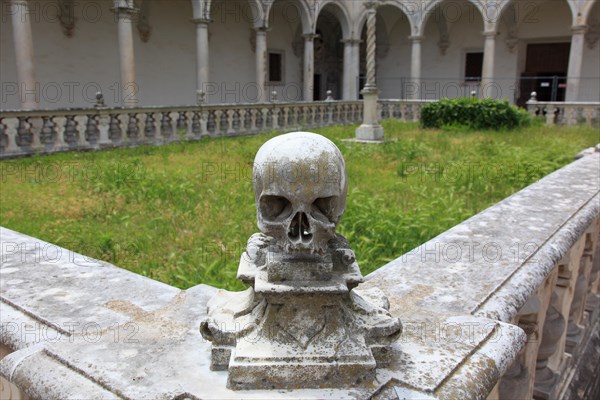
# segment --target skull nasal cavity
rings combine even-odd
[[[292,241],[296,242],[300,241],[306,243],[310,242],[312,239],[312,235],[309,222],[307,216],[304,212],[298,212],[291,221],[288,231],[288,236]]]

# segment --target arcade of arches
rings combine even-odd
[[[93,104],[95,93],[102,90],[108,106],[196,104],[199,96],[209,103],[269,101],[274,91],[278,101],[324,100],[330,90],[334,99],[357,99],[365,82],[366,9],[364,2],[343,0],[129,0],[81,1],[1,0],[0,63],[2,90],[1,109],[83,107]],[[377,6],[376,23],[376,82],[382,98],[416,98],[429,99],[469,95],[474,91],[482,97],[504,98],[515,104],[523,104],[535,89],[540,100],[600,101],[600,8],[598,0],[492,0],[482,1],[450,0],[416,1],[390,0]]]

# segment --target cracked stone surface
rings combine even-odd
[[[82,398],[211,399],[235,398],[356,398],[483,399],[515,358],[526,338],[521,330],[507,323],[580,235],[600,213],[599,182],[600,154],[594,153],[582,158],[462,223],[367,276],[358,289],[364,292],[377,286],[389,300],[390,314],[403,320],[404,333],[391,347],[390,364],[377,370],[374,380],[367,385],[344,389],[311,389],[234,391],[227,388],[227,371],[211,371],[211,346],[198,332],[198,326],[206,317],[207,303],[219,290],[202,284],[183,291],[96,260],[90,260],[64,249],[51,260],[35,255],[49,243],[4,228],[0,229],[2,263],[0,269],[0,343],[14,351],[0,361],[0,374],[31,395],[46,399]],[[485,254],[481,251],[486,243],[496,243],[502,251],[502,256],[493,256],[494,245],[489,245]],[[462,251],[460,258],[448,251],[458,246]]]

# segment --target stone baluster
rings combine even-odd
[[[555,123],[555,121],[557,109],[554,105],[548,105],[545,107],[545,111],[546,115],[545,114],[546,125],[553,126]]]
[[[248,114],[246,110],[247,109],[243,109],[239,110],[239,132],[243,134],[246,133],[247,127],[246,119]]]
[[[200,112],[201,119],[200,117],[200,132],[201,136],[208,136],[209,134],[208,127],[209,113],[206,109]]]
[[[87,117],[87,122],[85,126],[85,132],[84,134],[85,138],[91,147],[97,147],[99,139],[100,134],[98,126],[97,115],[89,114]]]
[[[563,106],[564,110],[564,120],[566,125],[571,126],[576,125],[577,123],[577,117],[578,111],[576,106],[564,104],[566,105]]]
[[[312,127],[316,126],[317,110],[318,109],[314,106],[310,106],[309,105],[308,110],[310,117],[310,126]]]
[[[227,135],[235,135],[234,122],[236,111],[232,109],[230,109],[226,111],[226,117],[227,129],[226,131]]]
[[[97,115],[98,125],[98,132],[99,136],[98,141],[98,146],[101,148],[109,147],[113,144],[109,137],[109,130],[110,118],[109,114],[105,113],[100,113]]]
[[[294,108],[293,106],[292,124],[292,127],[297,128],[300,126],[299,115],[300,110],[299,107],[295,106]]]
[[[182,111],[180,111],[176,113],[177,118],[176,121],[176,125],[175,127],[177,136],[183,138],[188,139],[190,135],[189,134],[188,124],[187,122],[189,117],[187,114],[189,113]]]
[[[342,104],[336,104],[335,109],[335,122],[342,123],[342,122],[344,119],[344,114],[343,116],[344,109],[344,105]]]
[[[68,148],[65,141],[64,136],[65,128],[66,124],[66,120],[65,116],[57,116],[53,118],[54,126],[56,132],[55,147],[53,147],[57,150],[64,150]]]
[[[283,108],[283,112],[282,127],[283,129],[287,129],[289,125],[290,107],[286,106],[284,107]]]
[[[583,110],[583,114],[586,124],[586,126],[591,127],[592,125],[593,118],[594,114],[594,107],[590,106],[585,106]]]
[[[28,152],[30,149],[33,142],[33,135],[30,122],[28,117],[18,117],[18,123],[16,131],[16,145],[20,147],[24,152]]]
[[[7,131],[7,127],[5,123],[4,122],[3,118],[0,118],[0,155],[6,153],[8,148],[9,138],[8,134],[6,133]]]
[[[566,343],[566,351],[577,357],[579,348],[578,345],[585,334],[586,327],[584,316],[585,307],[590,287],[594,255],[596,249],[597,235],[594,224],[585,234],[585,243],[579,265],[579,273],[571,306],[568,325]]]
[[[191,130],[194,138],[198,139],[201,138],[202,131],[201,126],[200,119],[200,112],[198,111],[194,111],[193,113],[191,126]]]
[[[262,108],[260,109],[261,117],[261,124],[260,126],[263,131],[267,130],[268,128],[268,124],[267,126],[268,120],[268,111],[270,111],[266,108]]]
[[[340,107],[340,122],[343,124],[347,124],[351,121],[357,110],[350,104],[345,104]]]
[[[400,121],[405,122],[407,121],[406,115],[407,117],[407,112],[408,106],[404,103],[403,102],[400,106]]]
[[[122,139],[122,133],[121,124],[117,114],[110,114],[109,126],[108,131],[108,136],[112,143],[116,145],[120,144]]]
[[[153,142],[156,136],[156,131],[157,131],[155,123],[154,114],[155,113],[150,112],[146,113],[146,114],[144,130],[144,137],[148,139],[148,141],[149,141]]]
[[[555,307],[564,320],[568,320],[578,277],[579,265],[585,242],[583,236],[574,244],[566,255],[560,261],[558,267],[558,276],[556,285],[554,291],[557,297]],[[565,349],[567,330],[565,326],[558,341],[557,350],[550,358],[548,365],[552,369],[560,374],[566,368],[568,360],[565,356]]]
[[[206,134],[210,137],[214,136],[215,130],[215,110],[206,110]]]
[[[257,109],[253,108],[251,109],[250,110],[250,130],[251,132],[255,132],[257,129],[257,113],[258,113]]]
[[[42,116],[43,121],[42,128],[40,132],[40,142],[44,147],[46,151],[52,150],[55,147],[57,135],[54,121],[52,116]]]
[[[222,131],[222,123],[223,111],[219,109],[214,112],[214,116],[215,126],[214,135],[217,136],[221,135]]]
[[[21,152],[21,150],[18,146],[16,142],[17,138],[17,132],[19,121],[17,118],[4,118],[3,121],[6,127],[5,132],[7,142],[5,151],[10,154],[17,154]]]
[[[129,143],[136,143],[138,139],[139,131],[138,120],[137,115],[136,113],[132,113],[127,115],[130,117],[128,117],[126,133],[128,140]]]
[[[64,131],[63,135],[65,144],[69,148],[75,147],[78,141],[78,132],[76,128],[77,123],[74,115],[67,115],[65,121],[64,127]]]
[[[420,121],[421,111],[421,104],[419,103],[415,103],[413,104],[412,105],[412,121],[414,122],[418,122]]]
[[[542,308],[542,303],[538,294],[530,297],[526,304],[521,309],[516,317],[514,323],[518,325],[527,335],[527,340],[526,344],[520,352],[517,358],[505,373],[498,385],[498,393],[500,399],[528,399],[532,397],[533,389],[533,381],[531,371],[535,370],[536,355],[538,350],[540,331],[539,333],[540,319],[546,314],[540,312]],[[542,292],[541,295],[547,298],[547,294]]]
[[[179,112],[175,111],[169,111],[168,115],[170,119],[170,128],[172,133],[171,136],[171,140],[176,140],[178,141],[185,140],[185,129],[183,129],[181,133],[180,133],[178,128],[177,128],[179,116]],[[184,125],[185,127],[185,122]]]
[[[158,114],[161,119],[160,122],[160,134],[165,143],[173,140],[172,120],[169,112],[163,112]]]
[[[549,363],[550,357],[554,355],[559,349],[559,343],[566,325],[565,320],[556,307],[558,296],[553,292],[550,304],[547,311],[543,329],[541,341],[537,356],[534,392],[534,398],[551,399],[555,398],[558,387],[558,374],[550,367]]]
[[[76,115],[74,119],[75,119],[76,123],[76,129],[78,133],[77,136],[78,141],[77,142],[77,146],[80,148],[84,148],[88,145],[86,135],[85,135],[87,124],[87,117],[84,115]]]
[[[524,388],[522,390],[528,394],[522,398],[532,398],[537,377],[537,369],[540,349],[544,340],[544,331],[548,317],[548,311],[550,307],[552,294],[557,280],[558,270],[555,268],[554,270],[532,296],[520,311],[514,321],[528,334],[528,339],[523,354],[523,366],[528,372],[530,376],[526,392]],[[548,338],[549,342],[552,339]]]
[[[280,108],[278,107],[274,107],[272,110],[272,129],[274,130],[278,130],[280,127],[279,120]]]

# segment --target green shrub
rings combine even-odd
[[[441,128],[453,130],[462,130],[467,129],[471,130],[492,129],[513,129],[519,127],[528,125],[530,118],[526,111],[511,105],[505,100],[482,99],[484,100],[469,98],[459,98],[455,99],[443,99],[437,102],[430,103],[423,108],[421,114],[421,125],[425,128]]]

